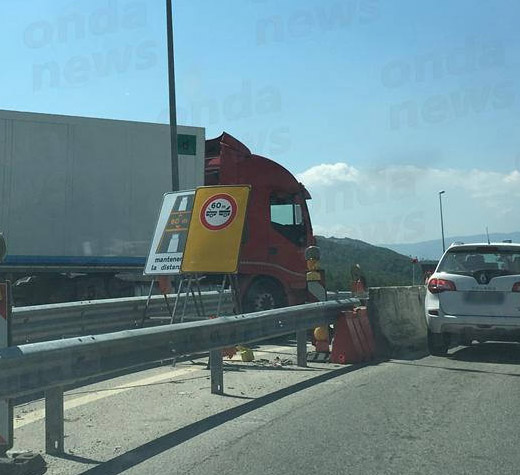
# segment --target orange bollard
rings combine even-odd
[[[346,316],[344,315],[348,312],[342,312],[338,318],[335,323],[334,328],[334,335],[332,343],[332,350],[330,354],[330,362],[338,364],[347,364],[347,353],[349,349],[348,340],[346,321]]]
[[[356,309],[361,328],[363,332],[366,345],[368,349],[368,354],[370,358],[373,358],[375,354],[375,342],[372,330],[368,316],[367,307],[362,306]]]
[[[330,361],[334,363],[344,364],[349,363],[357,363],[365,361],[369,361],[373,358],[375,351],[374,341],[367,314],[366,307],[360,307],[354,310],[342,312],[335,325],[334,330],[334,336]]]
[[[353,339],[352,322],[354,311],[343,311],[339,316],[334,326],[334,338],[332,344],[332,351],[330,357],[330,361],[334,363],[344,364],[360,362],[362,360],[359,345],[357,341],[357,336]]]
[[[366,355],[365,348],[363,342],[363,337],[358,328],[359,324],[356,318],[355,309],[351,317],[347,319],[347,326],[349,330],[352,344],[354,347],[356,356],[355,361],[350,362],[360,362],[365,361]]]

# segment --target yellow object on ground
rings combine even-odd
[[[328,328],[325,326],[321,326],[314,329],[314,338],[319,341],[324,341],[328,340]]]
[[[254,354],[252,349],[245,347],[238,347],[242,361],[245,362],[249,362],[254,361]]]

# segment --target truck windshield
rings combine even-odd
[[[506,250],[500,250],[495,247],[490,249],[464,249],[449,251],[440,263],[437,271],[455,274],[472,275],[477,272],[486,271],[495,271],[502,275],[513,275],[520,274],[520,248],[518,251]]]

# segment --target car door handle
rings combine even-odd
[[[268,254],[271,255],[276,255],[278,253],[278,249],[275,247],[269,247],[268,250]]]

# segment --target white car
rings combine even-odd
[[[520,341],[520,244],[505,243],[479,244],[462,244],[456,243],[449,247],[440,261],[435,271],[428,280],[425,303],[425,311],[428,329],[428,346],[431,354],[440,356],[446,354],[452,340],[452,336],[456,336],[459,343],[469,345],[473,340]]]

